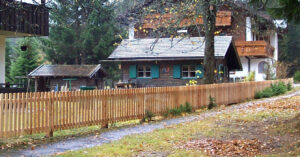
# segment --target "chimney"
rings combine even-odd
[[[134,29],[134,24],[133,23],[129,25],[129,33],[128,37],[129,35],[129,40],[135,39],[134,38],[134,32],[135,34]]]
[[[246,41],[253,41],[252,31],[251,18],[250,17],[246,17]]]

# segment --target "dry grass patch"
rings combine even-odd
[[[199,140],[195,140],[189,141],[178,147],[178,148],[182,149],[195,150],[201,150],[210,156],[254,156],[259,154],[260,150],[264,147],[259,140],[255,139],[247,140],[226,140],[206,139],[203,139]]]

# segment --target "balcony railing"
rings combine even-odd
[[[273,56],[274,48],[269,44],[265,41],[261,40],[263,41],[235,41],[235,45],[237,49],[239,56],[250,56],[255,57],[268,58],[272,58]]]
[[[32,35],[43,36],[48,36],[49,30],[49,9],[43,5],[38,5],[23,3],[12,0],[1,0],[0,3],[0,34],[3,34],[9,36],[16,36],[21,33],[21,36],[28,36]]]

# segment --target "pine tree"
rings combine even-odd
[[[9,73],[10,68],[11,64],[11,58],[12,48],[9,41],[7,39],[6,41],[5,56],[5,80],[6,82],[10,82],[12,81],[10,76]]]
[[[114,17],[114,12],[112,4],[107,0],[97,0],[93,1],[85,0],[70,0],[66,1],[56,0],[51,3],[51,8],[50,16],[52,23],[50,31],[49,39],[43,39],[43,43],[47,59],[54,64],[98,64],[99,60],[106,59],[113,50],[114,48],[114,43],[121,39],[116,36],[120,34],[120,30],[116,27]]]
[[[284,62],[290,65],[290,67],[288,71],[288,76],[293,76],[293,75],[296,71],[300,69],[300,53],[298,52],[300,49],[300,37],[299,39],[300,33],[300,25],[297,25],[293,23],[289,23],[288,26],[288,32],[284,37],[283,39],[279,41],[280,47],[280,58],[279,56],[280,61]]]
[[[16,81],[15,77],[18,76],[27,76],[29,73],[40,65],[38,50],[38,46],[36,41],[32,38],[26,38],[19,42],[18,42],[17,46],[12,49],[15,51],[16,51],[17,55],[16,61],[11,64],[10,72],[10,76],[12,80],[16,83]],[[19,48],[22,46],[27,46],[27,50],[25,51],[23,51]]]

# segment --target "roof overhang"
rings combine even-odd
[[[145,61],[175,61],[192,60],[202,60],[205,58],[203,57],[174,57],[170,58],[127,58],[117,59],[101,60],[101,62],[128,62]],[[224,57],[218,56],[214,58],[218,59],[224,59]]]

